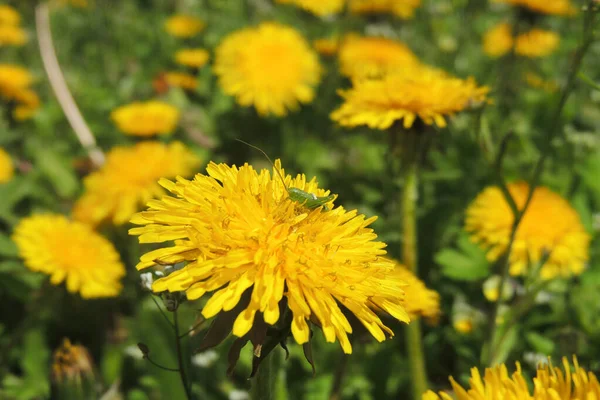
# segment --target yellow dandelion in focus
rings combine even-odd
[[[486,54],[491,57],[500,57],[508,53],[513,46],[514,42],[512,35],[512,30],[510,24],[506,23],[500,23],[488,30],[485,34],[483,40],[483,49]]]
[[[294,5],[317,16],[324,16],[338,13],[343,10],[345,0],[276,0],[277,3],[290,4]]]
[[[17,65],[7,64],[0,64],[0,95],[6,99],[12,99],[19,93],[28,89],[33,82],[33,77],[26,69]]]
[[[575,14],[577,10],[574,4],[572,4],[570,0],[550,0],[552,1],[544,0],[493,0],[493,2],[500,3],[505,3],[525,8],[537,13],[564,16],[569,16]]]
[[[440,297],[437,292],[426,287],[424,283],[407,268],[400,264],[396,264],[396,268],[395,272],[398,276],[400,280],[406,282],[407,286],[403,288],[405,293],[404,302],[404,306],[411,319],[421,316],[431,323],[437,323],[441,312],[440,307]]]
[[[6,5],[0,5],[0,25],[4,25],[19,26],[21,19],[19,14],[13,7]]]
[[[510,275],[523,275],[527,273],[549,253],[549,257],[539,273],[543,279],[551,279],[558,276],[566,277],[572,274],[580,275],[586,267],[590,237],[586,232],[577,213],[565,200],[545,187],[537,187],[517,231],[510,257]],[[514,218],[510,207],[498,187],[488,187],[476,198],[466,211],[465,229],[471,233],[472,240],[488,250],[487,259],[494,262],[506,251]],[[520,182],[510,184],[508,188],[518,207],[524,206],[529,190],[527,183]]]
[[[163,75],[168,85],[172,87],[178,87],[187,90],[195,90],[197,86],[197,79],[194,75],[186,73],[178,72],[167,72]]]
[[[470,388],[466,389],[462,387],[450,376],[450,380],[456,400],[504,399],[519,400],[572,400],[595,399],[600,398],[600,385],[595,375],[579,366],[577,358],[573,355],[573,372],[566,357],[562,358],[563,369],[546,364],[538,367],[536,376],[533,380],[533,395],[530,391],[528,383],[523,375],[520,364],[516,362],[516,371],[510,376],[505,363],[491,368],[486,368],[483,378],[477,368],[471,368]],[[451,400],[454,398],[446,393],[435,394],[431,390],[423,395],[423,400]]]
[[[20,255],[29,269],[49,275],[51,284],[58,285],[65,280],[67,290],[72,293],[79,293],[84,299],[118,296],[122,288],[120,280],[125,274],[125,270],[118,253],[109,241],[95,232],[87,225],[77,222],[73,222],[61,215],[44,214],[28,217],[21,220],[15,229],[12,239],[18,246]]]
[[[315,95],[315,87],[320,82],[321,70],[317,54],[311,49],[307,41],[295,29],[275,23],[263,23],[258,26],[239,30],[227,36],[217,48],[214,70],[223,91],[229,95],[235,96],[238,103],[243,106],[254,106],[259,114],[264,116],[273,115],[280,117],[287,115],[288,111],[298,109],[300,103],[311,103]]]
[[[4,25],[0,25],[0,47],[10,45],[15,46],[19,46],[24,45],[27,41],[27,35],[25,31],[18,26]]]
[[[556,33],[539,29],[532,29],[532,30],[518,36],[516,42],[516,53],[523,56],[533,58],[547,56],[556,50],[560,42],[560,38]]]
[[[9,181],[13,178],[14,174],[14,166],[12,160],[10,156],[4,149],[0,147],[0,184],[5,183]]]
[[[421,0],[349,0],[349,4],[348,4],[350,12],[357,14],[371,14],[390,13],[398,17],[405,19],[412,18],[416,9],[421,6]]]
[[[394,264],[385,258],[384,243],[375,241],[377,236],[369,226],[376,220],[328,203],[329,212],[322,208],[310,209],[290,199],[282,180],[266,170],[257,171],[247,164],[239,168],[211,162],[207,168],[208,175],[199,174],[191,181],[179,177],[175,183],[163,178],[159,183],[174,195],[148,202],[149,210],[135,215],[130,222],[143,226],[129,230],[131,235],[139,235],[140,243],[158,243],[175,241],[175,245],[152,251],[142,256],[137,268],[144,269],[159,264],[185,263],[184,267],[154,282],[153,291],[184,292],[191,301],[212,292],[202,311],[204,317],[209,318],[234,309],[237,315],[232,330],[234,336],[242,337],[252,329],[256,319],[272,325],[278,322],[287,305],[293,316],[289,322],[292,335],[299,344],[307,343],[311,332],[307,320],[317,321],[328,342],[339,341],[346,354],[353,350],[347,335],[353,331],[345,313],[352,313],[379,342],[394,333],[383,324],[377,313],[386,313],[401,321],[409,321],[403,305],[403,283],[395,273]],[[285,174],[278,159],[273,167],[281,171],[287,187],[294,187],[319,196],[329,195],[328,191],[319,188],[316,179],[307,181],[303,174],[294,178]]]
[[[446,118],[469,107],[470,103],[485,101],[488,87],[478,87],[475,81],[471,78],[465,80],[453,77],[432,68],[420,67],[405,70],[404,74],[392,74],[376,80],[355,80],[351,89],[339,92],[344,99],[343,105],[331,114],[331,118],[342,126],[351,127],[365,125],[373,129],[385,130],[389,128],[396,122],[402,120],[404,128],[410,128],[414,122],[418,118],[428,125],[435,123],[438,127],[446,127]]]
[[[202,31],[205,27],[205,23],[201,20],[195,17],[186,15],[175,15],[167,19],[165,23],[165,30],[171,35],[178,38],[189,38],[194,36]]]
[[[336,37],[330,38],[323,38],[317,39],[313,41],[313,46],[318,53],[324,56],[333,56],[337,54],[340,46],[340,39]]]
[[[149,141],[139,143],[132,147],[115,147],[107,155],[106,161],[101,169],[91,174],[84,179],[85,192],[74,206],[73,215],[76,220],[92,225],[96,225],[109,219],[115,225],[125,224],[131,217],[137,211],[150,200],[162,196],[165,192],[157,183],[161,177],[174,178],[178,176],[192,176],[201,161],[180,142],[165,144],[158,142]]]
[[[370,77],[371,78],[381,77],[389,73],[392,73],[407,67],[413,67],[420,64],[419,60],[409,48],[401,42],[389,39],[376,37],[362,37],[355,35],[349,35],[344,39],[339,52],[339,56],[340,70],[343,75],[354,78]]]
[[[195,49],[183,49],[176,52],[175,56],[175,60],[178,64],[189,67],[194,68],[200,68],[204,66],[208,62],[209,58],[209,52],[204,49],[199,48]]]
[[[175,107],[163,102],[157,101],[149,101],[145,102],[136,102],[122,106],[114,110],[111,114],[111,118],[122,132],[129,135],[138,136],[151,136],[159,134],[170,134],[176,129],[180,115],[179,111]]]

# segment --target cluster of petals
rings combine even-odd
[[[321,17],[329,15],[336,14],[342,11],[344,7],[346,0],[276,0],[277,3],[284,4],[290,4],[302,9],[315,15]]]
[[[2,4],[4,5],[0,5],[0,48],[4,46],[19,46],[24,45],[27,41],[27,34],[20,26],[21,19],[19,14],[15,9],[8,5]]]
[[[28,70],[18,65],[10,64],[0,64],[0,97],[6,101],[14,102],[15,105],[12,111],[13,117],[17,120],[22,120],[30,118],[40,106],[40,101],[38,95],[31,87],[33,83],[33,77]]]
[[[575,14],[577,10],[576,6],[569,0],[550,0],[552,1],[544,0],[493,0],[493,2],[500,3],[505,3],[522,7],[536,13],[563,16],[569,16]]]
[[[14,174],[14,166],[12,160],[10,156],[5,149],[0,147],[0,184],[5,183],[9,181],[13,178]]]
[[[187,49],[181,49],[175,53],[175,61],[179,64],[187,67],[196,68],[200,68],[204,66],[208,61],[210,56],[208,51],[204,49],[200,48],[191,48]]]
[[[391,14],[404,19],[408,19],[413,17],[416,9],[420,7],[421,3],[421,0],[348,0],[348,5],[350,12],[357,14]]]
[[[201,32],[205,27],[205,23],[198,18],[192,16],[186,15],[174,15],[167,19],[165,23],[165,30],[172,36],[179,38],[189,38],[194,36]]]
[[[491,57],[500,57],[510,52],[513,46],[515,46],[515,53],[523,57],[536,58],[548,56],[558,48],[560,42],[560,38],[556,33],[549,31],[536,28],[518,35],[515,41],[513,37],[509,23],[500,23],[488,30],[484,36],[483,41],[483,48],[485,53]]]
[[[180,111],[175,107],[161,101],[152,100],[145,102],[136,102],[119,107],[111,113],[111,118],[115,123],[120,131],[126,134],[136,136],[147,136],[171,134],[177,126],[180,116]]]

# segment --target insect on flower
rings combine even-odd
[[[285,181],[280,171],[275,166],[273,162],[267,154],[263,150],[258,147],[239,139],[236,140],[249,146],[262,153],[271,164],[281,179],[283,184],[287,191],[289,196],[289,199],[302,205],[311,210],[322,206],[324,211],[330,211],[326,204],[332,201],[336,198],[336,195],[332,195],[317,197],[316,195],[294,187],[288,187],[285,183]]]

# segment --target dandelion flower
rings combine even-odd
[[[178,176],[192,176],[201,161],[180,142],[165,144],[158,142],[148,141],[139,143],[132,147],[115,147],[107,155],[106,161],[101,169],[91,174],[84,179],[85,193],[76,203],[73,212],[75,220],[95,225],[109,219],[113,224],[118,225],[126,223],[134,213],[150,200],[162,196],[165,192],[157,183],[161,177],[174,178]]]
[[[421,5],[421,0],[349,0],[349,11],[355,14],[369,14],[390,13],[398,17],[405,19],[413,18],[415,10]]]
[[[291,4],[296,6],[317,16],[323,17],[329,15],[338,13],[342,10],[344,6],[345,0],[276,0],[277,3]]]
[[[397,121],[403,120],[403,128],[410,128],[418,116],[427,125],[435,124],[440,127],[445,127],[447,117],[465,109],[473,102],[484,101],[489,90],[487,87],[478,87],[472,77],[465,80],[449,76],[441,71],[430,68],[419,67],[411,69],[406,69],[403,74],[391,74],[377,80],[354,80],[352,89],[339,91],[345,101],[342,106],[331,114],[331,118],[342,126],[351,127],[365,125],[373,129],[385,130],[389,128]]]
[[[195,17],[190,16],[186,15],[176,15],[169,18],[165,23],[165,28],[168,33],[173,36],[179,38],[189,38],[194,36],[202,31],[205,27],[205,23],[201,20]]]
[[[339,52],[339,56],[340,70],[343,75],[354,78],[370,77],[371,78],[381,77],[391,72],[397,71],[407,67],[414,67],[420,63],[418,59],[410,49],[401,42],[389,39],[376,37],[362,37],[355,35],[349,35],[344,39]]]
[[[460,315],[453,319],[453,328],[458,332],[464,335],[467,335],[473,332],[474,326],[474,321],[472,316],[466,315]]]
[[[516,371],[510,376],[505,363],[491,368],[486,368],[483,378],[477,368],[471,368],[470,388],[466,389],[462,387],[450,376],[450,381],[457,400],[503,399],[520,400],[546,400],[550,399],[571,400],[596,399],[600,398],[600,385],[595,375],[579,366],[577,358],[573,355],[573,372],[566,357],[562,358],[563,368],[545,364],[538,367],[536,376],[533,380],[533,394],[531,393],[527,380],[523,377],[520,363],[516,362]],[[423,400],[453,400],[450,395],[442,392],[438,395],[431,391],[429,391],[423,395]]]
[[[204,49],[198,48],[196,49],[183,49],[176,52],[175,56],[175,60],[178,64],[189,67],[194,68],[201,68],[208,62],[209,58],[209,52]]]
[[[547,14],[561,16],[569,16],[575,14],[577,10],[570,0],[550,0],[552,1],[544,0],[493,0],[493,2],[500,3],[505,3],[525,8],[531,11],[543,14]]]
[[[0,25],[0,47],[10,45],[15,46],[19,46],[24,45],[27,41],[27,35],[24,30],[17,26],[7,25]]]
[[[315,95],[315,87],[320,82],[321,70],[317,54],[311,49],[307,41],[294,29],[280,24],[267,22],[256,27],[246,28],[235,32],[226,37],[217,49],[214,70],[219,79],[220,85],[224,92],[235,97],[241,106],[254,106],[259,114],[264,116],[273,115],[280,117],[287,115],[289,110],[296,110],[300,103],[310,103]]]
[[[510,24],[506,23],[500,23],[488,30],[485,34],[483,40],[483,49],[486,54],[491,57],[500,57],[510,52],[511,48],[513,47],[514,41],[512,35],[512,30]]]
[[[187,90],[195,90],[197,86],[197,78],[193,75],[187,73],[177,72],[167,72],[164,76],[166,81],[169,86],[174,87],[178,87]]]
[[[556,50],[560,42],[560,38],[556,33],[539,29],[532,29],[532,30],[518,36],[516,42],[516,47],[515,51],[519,55],[530,58],[543,57],[547,56]]]
[[[148,101],[146,102],[136,102],[119,107],[111,113],[111,117],[121,131],[126,134],[136,136],[151,136],[159,134],[171,134],[175,129],[179,120],[180,113],[176,108],[166,103],[158,101]]]
[[[333,56],[337,54],[340,46],[340,39],[336,37],[332,38],[325,38],[317,39],[313,41],[313,46],[318,53],[324,56]]]
[[[395,272],[402,281],[406,282],[407,286],[403,288],[405,293],[404,302],[404,307],[412,320],[420,315],[432,323],[436,323],[440,314],[440,297],[437,292],[426,287],[423,281],[414,275],[409,269],[402,265],[396,263],[396,268]]]
[[[549,93],[555,93],[558,89],[558,84],[554,81],[549,81],[544,79],[539,75],[535,73],[528,71],[530,72],[526,72],[524,77],[526,82],[530,87],[543,90]]]
[[[9,181],[13,178],[14,174],[14,168],[12,160],[10,156],[4,149],[0,147],[0,184],[5,183]]]
[[[510,257],[510,272],[513,276],[526,274],[549,253],[549,257],[541,269],[540,274],[543,279],[551,279],[558,276],[566,277],[572,274],[578,275],[582,273],[587,262],[590,237],[586,232],[577,213],[563,198],[544,187],[537,187],[516,233]],[[471,233],[472,240],[488,250],[487,259],[494,262],[506,251],[514,218],[510,207],[498,187],[488,187],[476,198],[466,211],[465,229]],[[511,183],[508,188],[518,207],[523,207],[528,195],[529,187],[525,182]]]
[[[0,64],[0,95],[6,99],[12,99],[19,93],[27,89],[33,83],[33,77],[26,69],[17,65],[7,64]]]
[[[38,95],[33,90],[28,89],[17,92],[12,98],[16,101],[16,105],[13,111],[13,115],[14,119],[18,121],[22,121],[31,118],[40,107],[40,100]]]
[[[384,243],[375,241],[377,236],[369,226],[375,219],[328,204],[328,212],[322,208],[310,209],[290,199],[287,190],[279,176],[272,177],[268,170],[257,171],[247,164],[240,167],[211,163],[207,168],[208,175],[197,174],[192,182],[179,177],[175,183],[163,178],[159,183],[173,194],[148,203],[149,210],[135,215],[130,222],[143,226],[129,230],[131,235],[139,235],[140,243],[158,243],[175,241],[175,245],[161,248],[143,255],[137,268],[141,270],[159,264],[186,263],[183,267],[154,282],[153,291],[185,292],[188,299],[194,300],[211,291],[213,293],[201,312],[207,318],[235,309],[232,334],[241,338],[250,331],[258,318],[270,325],[277,323],[285,312],[285,303],[291,312],[291,333],[299,344],[307,343],[310,336],[309,319],[318,322],[328,343],[338,340],[346,353],[353,351],[347,335],[353,331],[346,315],[353,314],[379,342],[394,333],[384,325],[377,313],[386,313],[401,321],[409,321],[403,305],[403,282],[395,275],[394,264],[385,258]],[[294,178],[285,174],[278,159],[273,167],[280,170],[287,187],[295,187],[320,197],[330,192],[319,188],[315,178],[308,182],[303,174]]]
[[[0,25],[4,25],[17,26],[20,24],[21,19],[19,13],[15,9],[10,6],[6,5],[0,5]]]
[[[120,293],[122,286],[119,280],[125,275],[125,270],[118,253],[109,241],[95,232],[87,225],[77,222],[70,221],[62,215],[36,215],[22,219],[15,229],[12,239],[17,245],[27,267],[32,270],[50,275],[50,282],[56,286],[65,281],[67,290],[72,293],[78,293],[85,299],[116,296]]]

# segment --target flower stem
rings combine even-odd
[[[274,359],[277,355],[274,350],[261,364],[252,382],[251,391],[251,400],[275,400],[274,391],[275,383],[278,371],[274,363]]]
[[[416,215],[416,204],[418,193],[418,158],[413,155],[405,167],[404,178],[404,187],[402,197],[402,213],[403,247],[402,249],[403,263],[417,276],[417,238]],[[419,319],[410,322],[406,329],[406,343],[409,359],[409,363],[413,385],[412,390],[414,400],[420,399],[427,389],[427,382],[422,340],[422,333]],[[413,132],[406,132],[406,135],[416,135],[419,133]],[[408,147],[404,151],[411,151]]]
[[[190,387],[187,377],[183,360],[183,357],[181,345],[181,338],[179,332],[178,317],[177,308],[173,312],[173,322],[175,334],[176,346],[177,357],[178,363],[178,369],[181,380],[186,394],[186,398],[189,400],[193,399]]]

